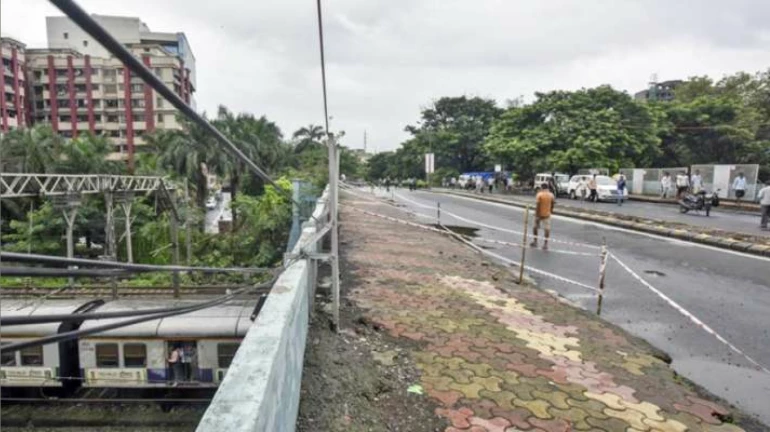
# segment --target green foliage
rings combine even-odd
[[[532,104],[517,108],[509,108],[493,126],[484,148],[490,158],[500,162],[528,178],[537,172],[554,170],[570,172],[589,167],[609,167],[613,172],[622,167],[649,166],[658,151],[659,140],[655,133],[655,117],[648,107],[633,101],[629,95],[615,90],[607,85],[593,89],[585,89],[573,92],[559,91],[536,94],[536,99]]]
[[[492,124],[500,115],[502,110],[497,107],[495,101],[476,97],[459,96],[461,97],[442,97],[429,108],[422,110],[421,119],[417,126],[409,126],[405,129],[413,135],[414,139],[407,142],[402,148],[409,146],[414,148],[401,158],[396,158],[401,162],[411,164],[405,173],[415,177],[419,176],[415,154],[420,153],[420,157],[429,151],[435,153],[435,167],[450,167],[462,172],[468,171],[487,165],[486,156],[482,150],[482,146]]]

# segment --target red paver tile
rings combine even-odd
[[[570,425],[566,421],[559,419],[548,420],[544,420],[536,418],[529,419],[529,421],[532,425],[541,429],[548,432],[569,432],[571,429]]]
[[[444,406],[449,407],[453,407],[457,402],[461,398],[465,396],[461,393],[454,390],[445,391],[435,390],[429,390],[428,393],[431,397],[438,399]]]
[[[488,432],[504,432],[507,427],[511,426],[511,423],[507,420],[501,417],[497,417],[487,420],[475,416],[470,418],[470,424],[481,427]]]
[[[678,404],[674,404],[675,408],[680,411],[689,413],[699,418],[701,421],[712,424],[719,424],[722,422],[713,415],[715,412],[712,408],[704,405],[698,404],[686,405]]]
[[[532,429],[532,425],[527,420],[532,416],[530,412],[521,408],[509,409],[511,410],[500,408],[494,408],[490,410],[494,416],[500,417],[506,419],[512,426],[524,430]]]
[[[697,397],[691,396],[686,397],[694,404],[703,405],[710,408],[715,412],[721,415],[728,415],[729,411],[723,407],[717,404]]]
[[[459,428],[468,428],[472,425],[469,422],[469,418],[474,414],[473,411],[465,407],[462,407],[457,410],[437,408],[435,411],[438,416],[448,419],[453,426]]]

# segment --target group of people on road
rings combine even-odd
[[[704,181],[700,171],[696,169],[693,175],[688,175],[686,171],[682,171],[676,174],[675,182],[676,190],[676,198],[680,199],[687,193],[698,194],[705,191],[704,186]],[[737,202],[739,202],[746,196],[747,180],[743,172],[739,172],[737,177],[733,181],[730,188],[734,193]],[[664,172],[660,180],[660,184],[661,198],[668,198],[672,191],[672,179],[670,173]]]

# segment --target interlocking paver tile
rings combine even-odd
[[[634,428],[645,431],[650,429],[650,427],[641,421],[646,417],[640,412],[628,409],[624,410],[615,410],[608,408],[603,411],[607,416],[620,419],[624,421]]]
[[[450,409],[437,408],[435,412],[439,416],[447,419],[454,427],[461,428],[467,428],[471,426],[469,419],[474,413],[469,409],[464,407],[456,410]]]
[[[703,405],[698,404],[686,405],[678,404],[674,404],[674,407],[680,411],[688,413],[693,415],[697,417],[702,421],[706,423],[715,424],[719,424],[722,422],[714,416],[715,411],[710,407]]]
[[[517,407],[513,404],[513,400],[517,397],[514,393],[504,390],[499,392],[493,392],[486,390],[480,391],[480,396],[487,399],[494,401],[497,405],[499,407],[506,410],[513,410]]]
[[[536,400],[526,401],[519,399],[514,399],[513,403],[515,405],[528,410],[536,417],[542,419],[551,419],[552,415],[548,412],[548,408],[552,406],[545,401],[541,400]]]
[[[481,427],[488,432],[504,432],[512,424],[507,420],[501,417],[497,417],[490,419],[484,419],[477,417],[471,417],[469,422],[473,425]]]
[[[487,389],[479,383],[473,382],[465,384],[454,382],[448,385],[451,389],[456,390],[464,394],[468,398],[479,398],[479,391]]]
[[[569,431],[624,432],[741,432],[739,427],[720,423],[711,413],[728,413],[724,407],[698,397],[693,391],[677,382],[667,364],[651,355],[649,348],[594,317],[571,308],[545,292],[513,284],[503,269],[491,266],[447,238],[375,218],[363,218],[360,214],[343,209],[346,220],[342,235],[354,234],[356,241],[348,243],[345,260],[352,265],[355,278],[362,282],[348,291],[350,299],[365,311],[366,318],[385,333],[410,343],[405,356],[414,360],[427,396],[441,406],[435,413],[453,423],[445,432],[486,432],[493,431],[562,432]],[[399,211],[390,207],[375,206],[380,212]],[[437,260],[437,250],[446,253]],[[453,259],[446,259],[449,250]]]
[[[549,408],[549,412],[554,418],[566,420],[570,424],[573,429],[580,430],[587,430],[591,429],[591,425],[586,422],[586,420],[590,414],[581,408],[571,407],[565,410],[552,407],[553,408]]]
[[[534,426],[539,428],[546,432],[567,432],[571,430],[570,424],[566,421],[562,419],[551,419],[545,420],[536,418],[529,421]]]
[[[647,425],[657,432],[684,432],[688,430],[687,426],[675,420],[670,419],[663,421],[657,421],[646,418],[641,421]]]
[[[568,394],[560,391],[544,391],[536,390],[531,393],[534,398],[543,400],[548,402],[552,406],[559,409],[568,409],[571,407],[567,404]]]

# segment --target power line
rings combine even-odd
[[[322,84],[323,98],[324,110],[325,130],[328,138],[329,133],[329,120],[327,98],[326,73],[325,72],[325,51],[323,33],[323,25],[321,4],[321,0],[317,0],[317,12],[318,22],[319,38],[320,58],[321,64]]]
[[[177,95],[174,91],[165,85],[157,76],[72,0],[49,0],[82,29],[100,43],[104,48],[121,61],[124,65],[141,78],[147,84],[160,94],[182,113],[196,124],[214,136],[227,151],[240,160],[255,174],[284,194],[291,194],[279,186],[265,171],[249,158],[232,142],[223,134]],[[289,200],[299,206],[300,204],[289,195]]]
[[[261,267],[249,268],[224,268],[169,265],[159,265],[124,263],[111,261],[95,260],[79,258],[68,258],[49,255],[8,252],[0,251],[0,260],[10,262],[39,263],[55,265],[65,265],[69,266],[74,265],[86,267],[94,267],[124,270],[130,272],[191,272],[214,273],[252,273],[269,272],[275,269]]]

